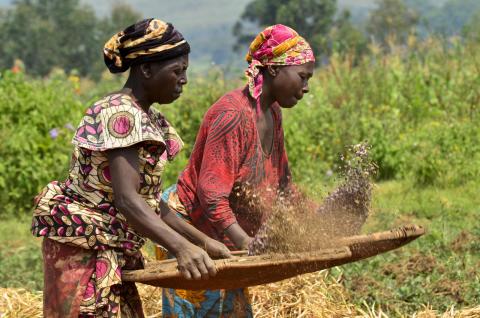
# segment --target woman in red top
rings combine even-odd
[[[230,92],[219,99],[207,112],[202,122],[190,160],[175,186],[164,192],[162,198],[170,207],[207,235],[226,244],[231,250],[246,249],[265,217],[246,204],[247,193],[255,193],[264,199],[286,190],[291,181],[284,141],[281,108],[292,108],[308,91],[308,81],[314,70],[314,56],[309,44],[292,29],[282,25],[274,25],[261,32],[251,44],[247,58],[249,66],[246,71],[248,86]],[[162,312],[165,316],[186,317],[250,317],[253,313],[244,289],[196,291],[165,289]]]

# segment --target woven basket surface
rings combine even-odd
[[[326,248],[321,250],[295,254],[278,254],[254,256],[237,256],[233,258],[214,261],[218,271],[216,276],[205,280],[185,280],[177,269],[177,263],[175,259],[162,261],[155,261],[148,263],[145,269],[129,271],[124,271],[121,278],[125,281],[132,281],[160,287],[195,290],[202,289],[231,289],[270,283],[293,277],[299,275],[353,262],[380,254],[400,247],[412,241],[425,233],[424,227],[409,225],[388,231],[342,238],[335,241],[334,247]]]

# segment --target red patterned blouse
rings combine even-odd
[[[229,92],[218,100],[205,114],[188,165],[180,176],[177,185],[178,196],[196,227],[209,236],[223,242],[229,246],[233,245],[223,232],[236,221],[250,236],[254,236],[265,217],[261,211],[257,211],[249,205],[253,193],[265,198],[287,188],[291,178],[285,149],[281,110],[278,104],[271,106],[274,122],[274,133],[272,150],[270,154],[265,153],[262,148],[257,126],[255,109],[251,106],[248,96],[248,87]]]

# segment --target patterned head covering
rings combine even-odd
[[[282,24],[279,24],[268,27],[260,33],[257,36],[250,45],[246,58],[249,66],[245,72],[248,79],[248,83],[250,94],[257,102],[257,108],[259,108],[259,98],[262,92],[263,78],[262,72],[260,72],[260,68],[269,65],[299,65],[315,60],[313,52],[310,46],[305,39],[298,35],[296,31]]]
[[[172,24],[153,18],[140,21],[128,27],[124,30],[116,34],[109,40],[106,43],[103,50],[105,63],[110,71],[113,73],[125,72],[131,65],[142,63],[165,60],[190,53],[190,46],[179,31],[174,28]]]

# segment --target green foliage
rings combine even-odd
[[[93,88],[87,83],[83,93],[79,97],[75,76],[67,77],[63,72],[59,72],[42,81],[26,77],[21,73],[15,74],[7,70],[0,79],[0,96],[4,102],[0,106],[0,111],[3,115],[0,120],[0,156],[4,159],[0,163],[0,201],[3,208],[0,213],[0,217],[4,217],[8,214],[23,215],[30,212],[34,196],[51,180],[64,180],[67,175],[72,146],[70,142],[74,132],[86,108],[96,100],[108,93],[119,89],[125,80],[125,76],[108,76]],[[232,80],[226,81],[220,71],[212,70],[207,79],[194,79],[180,100],[171,105],[160,106],[160,109],[178,130],[186,144],[185,151],[167,168],[164,177],[165,186],[173,184],[187,161],[204,112],[227,90],[233,88],[236,82]]]
[[[65,178],[71,150],[69,142],[72,137],[72,126],[76,125],[83,111],[83,106],[74,93],[73,85],[65,78],[53,78],[44,82],[35,80],[30,80],[21,74],[13,74],[5,71],[0,79],[0,95],[2,99],[0,123],[0,156],[2,160],[0,164],[0,200],[2,207],[2,215],[9,213],[20,215],[31,209],[33,196],[48,182],[54,179]]]
[[[475,43],[480,43],[480,33],[477,31],[480,30],[480,7],[478,10],[465,25],[462,31],[464,38],[465,38],[470,41],[477,42]]]
[[[423,37],[431,35],[449,37],[462,35],[462,31],[468,23],[472,21],[476,12],[480,11],[480,2],[473,0],[404,0],[403,2],[412,10],[418,14],[419,19],[417,27],[417,33]]]
[[[412,178],[417,185],[433,184],[439,186],[458,184],[479,176],[480,150],[476,141],[480,136],[478,106],[480,96],[479,85],[478,60],[475,52],[477,45],[462,46],[455,43],[451,49],[444,49],[441,43],[432,40],[417,46],[415,54],[401,50],[388,56],[371,56],[362,60],[355,68],[348,59],[332,57],[330,65],[317,71],[310,83],[310,92],[298,106],[284,112],[287,148],[295,177],[307,183],[322,179],[327,170],[336,170],[338,154],[342,152],[345,146],[367,140],[373,147],[373,158],[380,167],[379,179]]]
[[[367,27],[368,32],[378,41],[385,45],[390,42],[399,43],[405,43],[409,34],[415,27],[418,21],[418,17],[417,13],[409,9],[402,0],[378,0],[378,7],[370,13],[370,15]]]
[[[31,290],[42,290],[43,282],[42,257],[39,244],[42,240],[33,238],[29,230],[30,220],[26,218],[4,219],[0,224],[0,281],[2,287],[13,288],[23,288]]]
[[[480,2],[476,0],[447,0],[445,4],[431,15],[428,20],[428,26],[437,33],[447,36],[457,35],[461,35],[462,30],[467,23],[473,18],[476,13],[480,11]]]
[[[454,187],[444,190],[428,187],[419,189],[406,182],[391,182],[380,184],[373,194],[374,201],[372,214],[367,224],[367,231],[378,231],[408,223],[420,224],[426,227],[428,233],[411,244],[394,252],[385,254],[368,260],[343,267],[346,287],[351,291],[350,296],[352,301],[359,305],[376,303],[391,317],[404,317],[422,309],[427,304],[442,313],[453,307],[472,307],[478,304],[478,291],[480,284],[479,268],[480,260],[479,254],[480,239],[477,218],[477,207],[480,202],[476,193],[478,186],[476,180],[459,187]]]
[[[327,35],[333,23],[336,10],[336,0],[306,0],[302,1],[288,0],[255,0],[248,4],[243,13],[241,19],[251,22],[263,27],[279,23],[290,26],[309,41],[315,51],[319,52],[323,52],[326,47],[326,43]],[[234,28],[234,33],[241,42],[251,42],[254,38],[256,34],[245,34],[240,20]]]
[[[351,21],[351,15],[349,11],[345,9],[334,23],[329,32],[328,38],[329,46],[329,56],[334,52],[342,54],[348,54],[358,58],[367,53],[367,40],[365,36]]]
[[[110,16],[101,21],[102,25],[102,30],[106,36],[111,36],[130,25],[142,19],[142,16],[138,12],[134,10],[128,5],[124,3],[120,2],[113,5],[110,11]]]
[[[118,5],[114,7],[111,16],[101,19],[97,18],[92,8],[88,6],[81,6],[79,0],[20,0],[2,14],[0,21],[0,39],[2,43],[0,50],[0,68],[7,69],[11,67],[15,59],[19,59],[23,61],[29,74],[45,76],[56,66],[68,71],[75,69],[82,75],[95,75],[102,66],[101,55],[103,43],[112,35],[140,18],[139,14],[126,5]]]
[[[332,171],[337,171],[339,154],[343,152],[346,146],[366,140],[373,146],[373,158],[380,167],[379,178],[383,180],[409,178],[418,186],[430,185],[443,186],[463,184],[467,180],[478,178],[480,171],[479,121],[478,104],[480,99],[477,50],[478,44],[461,45],[453,42],[447,50],[441,42],[430,41],[416,45],[414,54],[401,50],[386,56],[374,54],[359,60],[355,68],[350,59],[335,55],[331,58],[329,66],[317,70],[310,84],[310,93],[293,109],[284,111],[284,126],[289,157],[296,181],[306,185],[329,179]],[[43,81],[30,79],[20,74],[5,72],[0,82],[0,96],[5,102],[1,104],[0,137],[0,202],[4,208],[2,214],[9,213],[20,215],[30,210],[32,199],[47,182],[65,178],[71,150],[72,127],[77,125],[86,107],[98,98],[111,91],[118,90],[125,80],[125,76],[107,76],[97,84],[79,84],[83,92],[77,96],[78,86],[73,77],[59,74]],[[160,106],[160,109],[178,130],[186,144],[184,152],[166,169],[164,185],[172,185],[188,160],[203,114],[223,93],[244,83],[240,80],[225,79],[221,71],[213,70],[205,77],[193,77],[182,97],[171,105]],[[51,139],[49,132],[57,129],[58,137]]]

